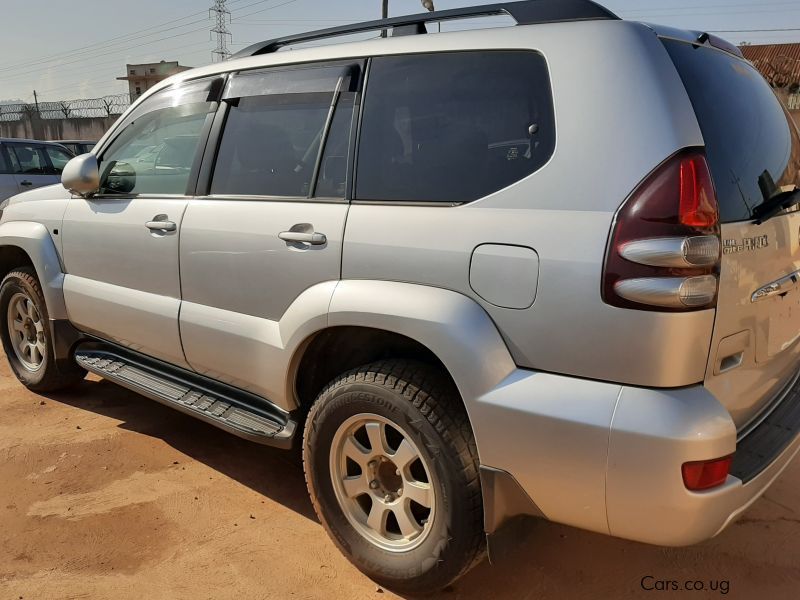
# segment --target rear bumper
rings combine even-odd
[[[765,491],[800,449],[800,436],[789,430],[779,450],[771,454],[746,483],[731,474],[721,487],[703,492],[689,492],[682,483],[681,466],[684,462],[713,459],[734,453],[737,449],[736,428],[725,408],[702,386],[674,389],[645,389],[519,370],[473,404],[471,415],[482,464],[509,473],[530,498],[531,514],[539,513],[551,520],[628,539],[665,546],[690,545],[717,535]],[[513,514],[489,515],[486,521],[497,524]],[[744,444],[757,430],[739,443]]]

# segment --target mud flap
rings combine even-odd
[[[514,477],[505,471],[481,465],[480,472],[484,509],[484,528],[486,533],[487,551],[490,563],[495,564],[511,554],[518,545],[528,534],[530,517],[547,518],[521,487]]]

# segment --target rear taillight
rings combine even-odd
[[[663,311],[688,311],[713,307],[716,301],[721,246],[719,228],[718,204],[705,156],[698,150],[688,150],[671,157],[642,182],[618,211],[607,251],[603,280],[603,298],[606,303],[619,307]]]
[[[687,462],[682,465],[682,476],[686,488],[691,491],[700,491],[709,489],[724,484],[728,476],[733,457],[729,456],[726,457],[704,461]]]

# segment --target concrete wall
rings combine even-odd
[[[27,115],[18,121],[0,121],[0,137],[21,138],[44,140],[62,140],[75,139],[96,141],[100,139],[105,132],[116,120],[118,116],[105,117],[50,119],[42,119],[35,115]]]

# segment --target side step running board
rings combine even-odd
[[[75,359],[79,365],[89,371],[126,388],[214,425],[238,436],[259,443],[286,448],[291,447],[296,428],[296,424],[287,413],[267,400],[205,378],[114,347],[87,343],[76,350]]]

